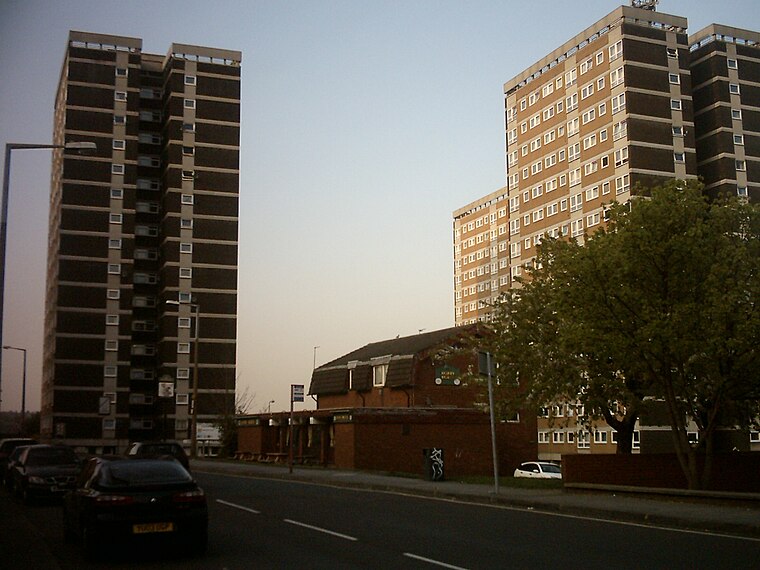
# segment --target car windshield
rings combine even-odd
[[[181,465],[173,461],[123,461],[111,463],[105,466],[101,474],[100,484],[105,487],[124,487],[186,483],[191,482],[192,478]]]
[[[75,464],[78,461],[76,455],[72,449],[64,448],[48,447],[50,448],[31,448],[27,454],[26,464],[31,466]]]
[[[552,464],[541,464],[541,465],[543,472],[548,473],[561,473],[561,470],[559,466]]]

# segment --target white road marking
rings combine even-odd
[[[374,489],[333,485],[328,482],[321,482],[290,480],[286,481],[270,477],[233,474],[197,469],[195,471],[211,475],[244,479],[272,480],[293,484],[328,487],[341,490],[365,493],[388,494],[413,498],[421,500],[450,503],[540,515],[551,517],[573,519],[646,529],[731,539],[752,542],[760,542],[760,538],[734,534],[724,531],[704,531],[667,526],[667,523],[639,523],[615,520],[598,516],[558,513],[547,510],[541,510],[544,506],[539,504],[535,507],[516,506],[487,503],[464,497],[436,497],[418,494],[405,490]]]
[[[233,508],[249,512],[253,514],[260,514],[260,511],[255,510],[250,508],[239,505],[219,499],[217,499],[216,502]]]
[[[289,519],[284,519],[284,522],[297,526],[324,533],[333,536],[347,540],[352,541],[357,541],[359,540],[355,537],[339,533],[322,528],[310,525]]]
[[[410,553],[404,553],[403,555],[410,558],[428,563],[434,565],[454,570],[467,570],[461,567],[452,565],[438,561],[429,558],[423,557]]]

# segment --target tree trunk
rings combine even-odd
[[[635,426],[638,419],[638,406],[632,405],[626,409],[626,413],[621,420],[606,409],[603,414],[608,425],[617,431],[617,443],[616,454],[631,454],[633,447],[633,434]]]

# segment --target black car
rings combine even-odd
[[[181,445],[177,442],[169,441],[144,441],[140,442],[135,442],[131,443],[127,450],[126,455],[131,458],[158,458],[166,456],[172,457],[181,463],[186,470],[190,471],[188,456]]]
[[[64,497],[64,533],[67,540],[78,538],[83,544],[87,556],[98,555],[100,547],[110,542],[125,541],[143,544],[166,540],[169,544],[194,554],[203,554],[207,546],[208,511],[205,494],[185,468],[179,463],[171,459],[131,459],[123,457],[93,457],[86,463],[74,489]]]
[[[60,496],[73,487],[81,468],[81,462],[72,448],[65,445],[48,445],[41,444],[27,446],[20,454],[11,471],[11,481],[15,494],[21,498],[25,503],[36,497],[55,497]]]
[[[29,438],[8,438],[0,440],[0,479],[4,479],[7,473],[8,459],[16,447],[37,444],[36,440]]]

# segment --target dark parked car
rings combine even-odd
[[[64,445],[48,445],[41,444],[27,446],[20,454],[11,472],[12,483],[15,494],[21,498],[25,503],[36,497],[53,497],[60,496],[73,487],[81,468],[81,463],[72,448]]]
[[[39,443],[35,440],[30,438],[8,438],[0,440],[0,480],[4,479],[7,471],[7,465],[8,459],[16,447],[23,445],[31,445]]]
[[[181,445],[176,442],[167,441],[159,442],[148,441],[144,442],[135,442],[129,445],[126,455],[131,458],[157,458],[167,456],[173,457],[182,464],[185,469],[190,471],[188,456]]]
[[[208,511],[205,494],[192,477],[178,462],[170,459],[132,459],[121,457],[93,457],[86,463],[74,489],[64,497],[64,531],[66,540],[80,539],[88,556],[97,555],[102,544],[119,540],[128,540],[138,543],[159,539],[164,539],[195,554],[204,554],[207,544]]]

